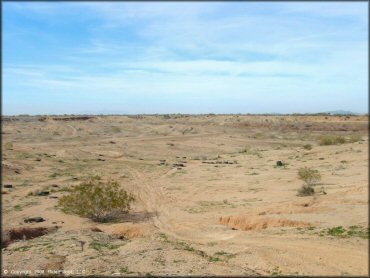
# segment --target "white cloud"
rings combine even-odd
[[[338,3],[266,3],[250,5],[246,2],[241,10],[229,10],[233,3],[186,3],[180,2],[120,3],[85,2],[64,4],[68,11],[59,11],[55,3],[42,3],[39,7],[32,2],[24,6],[14,5],[14,9],[39,16],[38,20],[42,21],[44,15],[50,23],[55,16],[61,21],[81,14],[81,18],[95,18],[94,24],[90,26],[85,42],[75,46],[68,46],[63,53],[54,54],[62,57],[58,62],[8,63],[4,64],[4,83],[7,88],[27,88],[35,94],[39,91],[51,94],[106,97],[119,96],[123,98],[175,96],[179,99],[194,98],[225,98],[242,102],[246,100],[263,101],[267,99],[278,102],[285,98],[301,100],[308,96],[314,101],[321,99],[329,99],[336,95],[346,101],[348,92],[355,92],[359,95],[366,95],[367,63],[366,25],[361,23],[365,13],[359,10],[360,5],[342,5]],[[262,8],[256,9],[257,5],[270,7],[270,13],[264,13]],[[7,90],[5,96],[11,95]]]

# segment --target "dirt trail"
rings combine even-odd
[[[71,125],[67,125],[68,127],[72,129],[72,132],[73,130],[72,136],[76,136],[77,132],[77,129]]]

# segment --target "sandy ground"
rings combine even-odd
[[[46,274],[62,271],[66,275],[338,275],[368,275],[368,238],[357,233],[333,234],[328,230],[340,226],[348,232],[352,229],[366,231],[368,224],[368,119],[362,116],[274,116],[220,115],[188,116],[173,115],[136,117],[118,116],[95,117],[90,119],[62,121],[50,119],[39,121],[37,117],[25,117],[3,122],[3,147],[2,168],[3,172],[2,201],[3,232],[24,228],[46,227],[46,234],[30,239],[15,240],[2,250],[2,274],[13,275],[23,273],[36,274],[42,271]],[[119,181],[123,188],[133,193],[137,199],[130,213],[114,223],[95,223],[91,220],[63,213],[57,208],[58,198],[66,194],[65,189],[79,183],[87,177],[96,174]],[[298,197],[297,192],[304,182],[298,179],[298,169],[306,166],[319,170],[322,176],[321,183],[315,186],[315,196]],[[338,145],[320,146],[318,142],[321,135],[349,137],[359,135],[361,140]],[[24,218],[40,216],[47,220],[40,223],[25,223]],[[36,196],[29,194],[38,190],[49,190],[50,196]],[[286,166],[276,167],[277,160],[282,160]],[[311,151],[302,147],[307,144],[313,145]],[[186,167],[176,167],[174,163],[182,163]],[[14,188],[3,188],[10,183]],[[167,160],[160,166],[160,160]]]

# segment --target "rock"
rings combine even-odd
[[[41,158],[36,158],[35,161],[41,161]]]
[[[41,217],[30,217],[32,218],[27,218],[23,221],[26,223],[31,223],[35,222],[37,223],[46,221],[45,220],[45,219]]]
[[[4,188],[13,188],[13,185],[11,184],[6,184],[5,183]]]
[[[284,166],[284,165],[283,161],[280,161],[280,160],[276,162],[276,166],[280,167],[283,166]]]
[[[51,187],[56,187],[56,188],[60,186],[56,184],[52,184]]]
[[[92,226],[91,231],[96,232],[104,232],[102,230],[97,227],[93,227]]]
[[[97,161],[105,161],[105,159],[98,158]]]
[[[51,196],[48,198],[56,199],[60,197],[57,196]]]
[[[52,222],[52,224],[56,224],[59,223],[64,224],[64,221],[54,221],[56,222]]]
[[[109,141],[110,144],[115,144],[117,143],[113,141]]]
[[[177,163],[173,164],[173,167],[186,167],[185,164],[181,163]]]
[[[42,191],[35,194],[38,196],[46,196],[50,194],[50,192],[48,191]]]

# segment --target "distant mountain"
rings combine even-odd
[[[332,115],[356,115],[358,114],[350,111],[340,110],[336,110],[334,111],[325,112]]]

